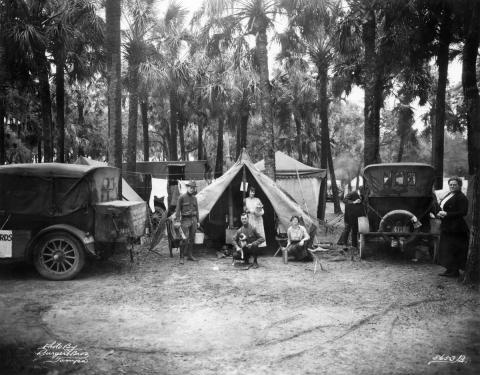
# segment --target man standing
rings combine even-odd
[[[345,210],[344,221],[345,227],[338,241],[337,245],[342,245],[346,247],[348,244],[348,238],[351,230],[352,234],[352,246],[358,249],[358,217],[365,216],[365,212],[363,203],[364,195],[364,189],[361,185],[357,191],[353,191],[346,195],[344,199],[345,206]]]
[[[253,268],[258,268],[257,258],[258,254],[258,245],[266,241],[257,231],[254,227],[249,224],[248,219],[248,214],[244,213],[241,216],[242,227],[238,229],[234,237],[234,244],[236,252],[232,255],[234,259],[242,259],[242,252],[243,254],[244,264],[249,264],[249,258],[253,255],[254,259],[253,264]]]
[[[196,230],[199,219],[198,204],[196,196],[195,198],[196,188],[196,181],[191,181],[186,184],[187,188],[187,193],[183,194],[178,198],[175,215],[176,222],[180,222],[181,228],[185,236],[180,245],[180,264],[184,264],[184,259],[185,251],[187,254],[187,260],[196,261],[198,260],[193,257],[192,253]]]

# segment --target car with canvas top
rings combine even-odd
[[[118,243],[132,243],[143,236],[146,228],[148,211],[146,202],[134,202],[118,200],[119,192],[120,170],[112,167],[63,164],[57,163],[42,163],[40,164],[16,164],[0,166],[0,261],[24,260],[33,263],[38,272],[45,278],[53,280],[66,280],[75,277],[84,266],[86,257],[107,257]]]

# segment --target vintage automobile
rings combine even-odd
[[[23,260],[32,262],[37,270],[43,277],[53,280],[66,280],[75,277],[84,266],[86,257],[106,257],[118,243],[132,242],[144,235],[147,221],[147,209],[146,202],[134,202],[117,200],[120,171],[116,168],[105,166],[90,166],[53,163],[41,164],[16,164],[0,166],[0,261]]]
[[[386,163],[370,165],[364,168],[363,173],[365,192],[366,197],[364,203],[366,216],[358,218],[360,238],[359,249],[361,258],[369,256],[375,247],[387,246],[399,249],[413,256],[416,246],[428,247],[431,256],[435,256],[438,248],[440,222],[431,215],[435,210],[437,202],[433,189],[434,177],[434,170],[431,165],[419,163]]]

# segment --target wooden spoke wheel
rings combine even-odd
[[[66,280],[71,279],[79,273],[85,264],[85,253],[82,244],[75,238],[71,235],[65,232],[53,232],[42,237],[39,242],[34,253],[34,265],[38,272],[44,277],[51,280]]]

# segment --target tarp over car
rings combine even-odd
[[[231,189],[234,203],[234,205],[242,207],[242,194],[241,187],[245,178],[256,186],[256,196],[261,199],[265,209],[264,219],[265,229],[267,233],[269,224],[273,223],[273,213],[277,215],[278,222],[284,229],[288,228],[292,215],[297,215],[302,217],[306,227],[309,232],[317,228],[317,220],[303,210],[301,206],[290,198],[289,196],[278,187],[276,183],[256,168],[246,151],[242,150],[241,154],[235,164],[224,174],[198,193],[197,197],[199,208],[199,214],[200,222],[205,221],[217,208],[223,208],[223,216],[228,205],[228,189]],[[238,211],[235,219],[238,219]]]
[[[125,200],[130,201],[144,201],[127,182],[123,177],[122,180],[122,196]],[[75,161],[75,165],[79,165],[100,166],[107,166],[107,163],[95,160],[81,156]]]
[[[313,167],[304,164],[280,151],[276,151],[275,156],[275,168],[276,184],[281,188],[287,192],[313,217],[317,216],[318,203],[322,179],[326,177],[326,170]],[[263,173],[265,169],[265,162],[262,160],[255,164],[255,167]]]
[[[0,210],[7,215],[26,215],[44,217],[56,217],[68,215],[83,209],[86,203],[92,204],[116,199],[117,190],[112,184],[111,188],[105,186],[105,180],[109,181],[113,178],[118,181],[119,175],[119,169],[106,166],[95,166],[75,165],[56,163],[41,163],[39,164],[15,164],[0,166]]]

